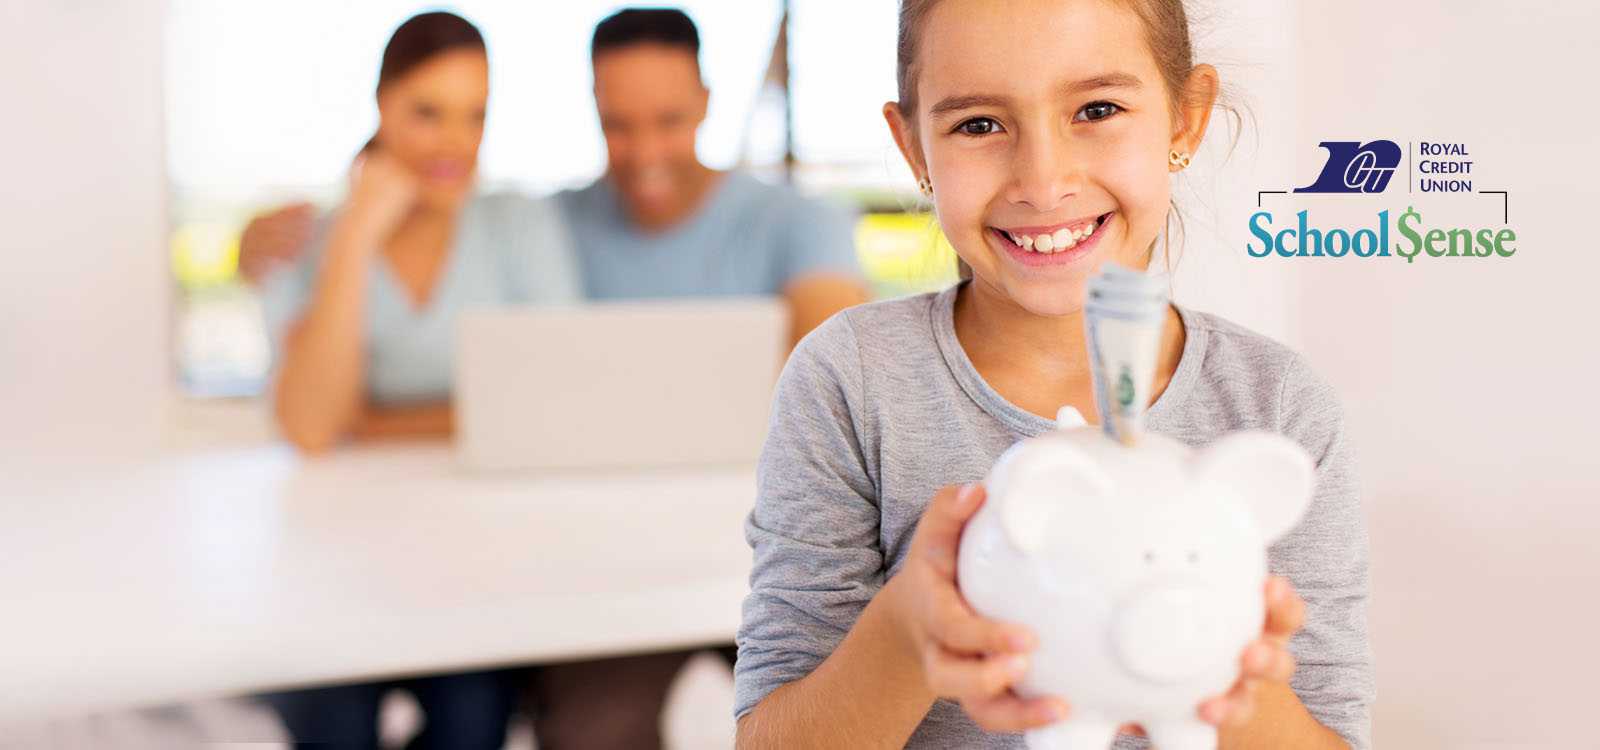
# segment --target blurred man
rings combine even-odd
[[[706,117],[709,93],[700,75],[698,30],[685,13],[671,9],[627,9],[604,20],[595,28],[591,47],[595,99],[609,157],[606,175],[587,187],[558,195],[578,253],[587,295],[594,300],[721,295],[781,294],[790,306],[793,343],[837,311],[868,299],[855,263],[851,218],[846,212],[738,172],[719,172],[700,163],[696,152],[697,130]],[[685,651],[542,667],[535,678],[536,732],[542,748],[660,748],[660,713],[673,679],[693,652]],[[720,651],[732,663],[732,645]]]
[[[699,162],[696,149],[697,132],[706,115],[709,93],[700,76],[698,31],[692,21],[679,10],[630,8],[603,20],[595,30],[591,47],[595,100],[608,154],[607,174],[590,186],[558,196],[578,250],[587,292],[593,299],[627,299],[682,296],[782,294],[790,306],[795,340],[842,308],[865,301],[867,294],[859,279],[852,238],[853,220],[847,212],[805,197],[790,188],[769,185],[741,172],[718,172]]]

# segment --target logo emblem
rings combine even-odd
[[[1378,140],[1363,144],[1352,141],[1325,141],[1318,144],[1328,152],[1328,157],[1316,181],[1311,185],[1295,189],[1294,193],[1380,193],[1386,188],[1401,159],[1402,151],[1396,143],[1386,140]]]

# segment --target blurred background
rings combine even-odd
[[[711,579],[633,558],[564,581],[528,583],[548,569],[585,565],[578,553],[502,559],[478,552],[474,536],[439,541],[425,500],[318,510],[372,481],[474,495],[475,534],[528,522],[511,500],[525,485],[424,472],[449,458],[408,448],[303,463],[278,441],[263,396],[272,360],[258,292],[238,274],[240,232],[253,215],[295,199],[330,207],[342,197],[350,158],[375,128],[376,61],[395,26],[424,7],[404,2],[80,0],[0,3],[8,179],[0,182],[5,267],[0,290],[0,550],[22,550],[0,575],[15,617],[0,629],[0,707],[0,746],[174,746],[182,742],[283,742],[276,719],[243,696],[278,687],[619,652],[601,640],[647,647],[715,645],[738,614],[692,622],[684,612],[737,600],[742,570]],[[1194,3],[1199,59],[1217,65],[1245,119],[1236,144],[1221,118],[1178,189],[1189,232],[1173,283],[1176,301],[1219,314],[1299,349],[1342,396],[1359,459],[1373,548],[1372,638],[1378,663],[1377,746],[1493,750],[1589,746],[1581,726],[1600,658],[1591,636],[1600,626],[1599,482],[1593,453],[1599,409],[1592,287],[1600,262],[1586,247],[1596,190],[1586,171],[1600,108],[1580,83],[1598,64],[1588,33],[1600,18],[1589,2],[1234,2]],[[853,208],[854,253],[872,296],[882,298],[949,285],[955,267],[883,125],[878,107],[894,97],[894,2],[682,2],[699,27],[711,108],[697,140],[701,161]],[[1521,252],[1504,262],[1385,264],[1250,259],[1243,251],[1260,192],[1304,185],[1322,164],[1322,139],[1466,142],[1478,160],[1478,190],[1506,189]],[[606,165],[587,54],[593,25],[622,4],[482,2],[449,5],[485,30],[493,89],[480,160],[482,182],[539,195],[588,184]],[[397,545],[454,544],[459,557],[444,569],[384,574],[370,613],[412,612],[404,633],[357,619],[299,633],[286,613],[337,609],[353,597],[333,582],[286,593],[283,582],[333,580],[381,560],[315,537],[357,517]],[[731,687],[724,663],[702,652],[676,680],[664,726],[670,746],[731,747]],[[626,498],[663,480],[655,477],[541,484],[572,526],[638,513]],[[590,640],[554,635],[603,631],[589,615],[544,618],[542,646],[457,624],[525,616],[521,602],[576,613],[602,589],[627,623]],[[1433,226],[1485,226],[1499,213],[1498,196],[1384,197],[1396,214],[1411,200]],[[1308,207],[1326,226],[1368,226],[1378,203],[1278,196],[1277,220]],[[736,472],[674,481],[683,498],[721,487],[734,523],[748,478]],[[389,741],[417,731],[417,707],[391,695],[384,713]],[[707,538],[703,570],[749,557],[737,534]],[[646,549],[674,516],[646,514],[630,532]],[[428,631],[479,644],[417,646]],[[525,722],[510,743],[533,745]],[[555,549],[560,525],[536,539]]]
[[[360,2],[329,8],[321,4],[224,4],[179,0],[169,3],[164,30],[165,143],[172,215],[171,260],[181,294],[175,356],[181,387],[195,397],[259,394],[270,361],[253,292],[238,276],[238,235],[250,217],[283,202],[308,198],[330,205],[342,195],[349,159],[377,125],[370,93],[387,33],[419,9],[410,2]],[[876,291],[884,296],[935,288],[953,279],[953,259],[939,256],[927,215],[918,212],[910,178],[878,111],[894,90],[895,5],[888,2],[859,7],[827,0],[681,4],[702,29],[702,73],[713,97],[699,140],[701,161],[716,169],[744,167],[770,181],[791,181],[810,192],[835,196],[863,210],[856,229],[861,262]],[[605,149],[595,115],[586,60],[593,25],[625,4],[583,0],[554,6],[498,2],[463,3],[450,6],[486,31],[493,92],[478,170],[486,189],[508,188],[540,193],[585,186],[605,169]]]

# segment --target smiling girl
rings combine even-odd
[[[1097,418],[1082,319],[1086,282],[1104,262],[1147,269],[1170,212],[1172,179],[1202,142],[1219,88],[1216,70],[1192,61],[1186,14],[1180,0],[903,0],[900,7],[899,100],[883,108],[891,132],[971,277],[942,292],[854,308],[836,316],[799,345],[781,377],[746,534],[756,558],[740,634],[736,681],[740,747],[1020,748],[1026,731],[1043,747],[1067,746],[1047,728],[1074,710],[1061,696],[1022,699],[1009,688],[1025,671],[1038,634],[977,616],[962,600],[955,582],[955,554],[962,526],[984,500],[979,481],[1007,446],[1050,430],[1060,406]],[[1302,524],[1270,549],[1263,632],[1240,656],[1240,678],[1231,690],[1196,707],[1198,717],[1219,727],[1222,748],[1367,748],[1373,685],[1367,634],[1368,552],[1352,457],[1336,395],[1291,349],[1214,315],[1174,305],[1167,310],[1147,428],[1195,446],[1247,427],[1273,430],[1299,441],[1317,461],[1316,495]],[[1126,725],[1069,747],[1147,748],[1141,727]],[[1182,750],[1182,738],[1160,738],[1168,750]]]

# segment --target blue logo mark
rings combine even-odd
[[[1328,158],[1316,181],[1312,185],[1294,189],[1294,193],[1380,193],[1386,188],[1401,159],[1402,151],[1396,143],[1386,140],[1378,140],[1363,144],[1351,141],[1325,141],[1318,144],[1328,151]]]

